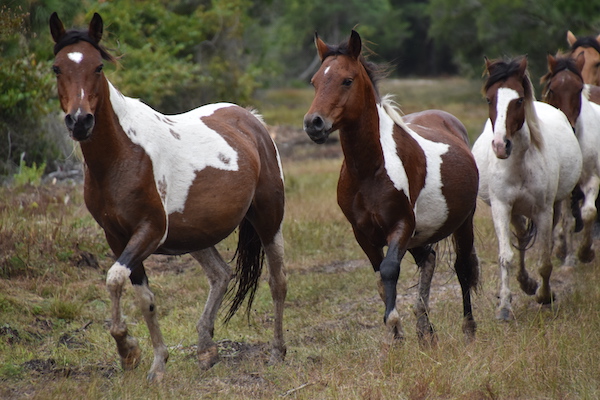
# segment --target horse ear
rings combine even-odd
[[[576,36],[569,30],[567,33],[567,41],[570,46],[574,46],[573,45],[577,40]]]
[[[94,39],[97,43],[99,43],[102,37],[103,31],[103,22],[101,17],[98,13],[94,13],[94,14],[91,21],[89,25],[88,32],[89,36]]]
[[[352,30],[351,35],[348,42],[348,51],[350,56],[355,59],[358,59],[361,53],[362,48],[362,44],[360,36],[355,30]]]
[[[320,39],[316,31],[315,33],[315,39],[314,39],[318,54],[321,61],[322,62],[323,61],[325,56],[329,49],[327,45],[324,41]]]
[[[585,52],[582,52],[576,57],[575,62],[577,69],[581,72],[583,69],[585,62]]]
[[[489,75],[491,75],[491,70],[493,63],[494,62],[490,60],[486,57],[488,56],[484,56],[485,66],[484,76],[486,72]]]
[[[62,22],[58,16],[57,12],[53,12],[49,20],[50,31],[53,39],[55,43],[58,43],[65,33],[65,29]]]
[[[548,53],[547,58],[548,64],[548,68],[549,72],[553,73],[556,67],[556,59],[552,54]]]
[[[521,76],[525,76],[527,68],[528,58],[527,60],[527,55],[526,55],[522,57],[522,58],[519,62],[519,70],[518,68],[519,73]]]

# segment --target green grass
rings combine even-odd
[[[496,240],[488,206],[480,204],[476,216],[476,244],[482,268],[482,283],[473,300],[478,329],[476,342],[466,345],[461,330],[461,293],[450,264],[449,246],[442,244],[437,251],[440,256],[431,297],[431,318],[440,339],[433,349],[418,346],[412,307],[416,294],[417,272],[410,256],[404,260],[398,288],[399,308],[407,338],[402,345],[391,346],[382,322],[383,305],[376,290],[374,276],[334,198],[341,158],[284,159],[287,200],[284,227],[288,289],[284,324],[288,353],[284,363],[272,366],[266,364],[273,314],[268,284],[264,275],[248,322],[242,312],[225,325],[218,320],[214,338],[219,341],[222,361],[208,371],[199,371],[195,360],[196,324],[207,296],[208,285],[201,267],[190,257],[151,256],[145,264],[156,299],[162,329],[170,354],[165,381],[153,386],[145,381],[153,357],[148,331],[135,304],[131,287],[125,289],[122,306],[131,333],[138,338],[144,354],[140,367],[124,373],[106,322],[110,315],[110,304],[104,278],[113,261],[102,233],[83,206],[80,186],[55,186],[0,188],[0,398],[60,399],[65,398],[110,399],[156,399],[189,398],[226,399],[593,399],[600,398],[600,307],[600,261],[570,269],[556,268],[552,281],[559,302],[542,308],[519,290],[513,274],[511,281],[516,321],[502,324],[494,319],[498,281]],[[427,104],[441,109],[445,98],[458,109],[473,112],[480,97],[477,87],[472,101],[464,81],[442,80],[446,96],[429,84],[413,88],[404,82],[397,96],[404,110],[414,107],[401,99],[408,93],[433,98]],[[219,246],[226,259],[232,257],[236,241],[232,236]]]

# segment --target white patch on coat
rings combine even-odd
[[[83,54],[80,52],[72,52],[67,54],[68,58],[72,61],[78,64],[83,60]]]
[[[441,174],[442,156],[449,150],[449,145],[428,140],[421,136],[404,124],[403,128],[419,145],[424,150],[427,166],[427,172],[425,180],[425,185],[419,194],[413,208],[416,218],[415,236],[417,240],[430,237],[445,223],[448,215],[448,209],[445,198],[442,193],[443,184]],[[399,191],[403,191],[410,200],[409,184],[405,169],[397,152],[396,142],[393,136],[394,121],[388,114],[383,106],[378,105],[378,109],[380,124],[380,140],[383,152],[386,171],[395,188]]]
[[[132,142],[141,146],[151,158],[157,187],[162,189],[164,195],[161,197],[167,215],[177,212],[183,212],[189,191],[197,172],[209,167],[227,171],[238,171],[238,154],[219,133],[208,127],[200,118],[211,115],[219,109],[236,106],[229,103],[210,104],[179,115],[163,115],[138,100],[124,96],[109,82],[111,103],[123,129]],[[170,131],[177,132],[177,139]]]

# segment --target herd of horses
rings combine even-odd
[[[473,221],[478,196],[490,206],[499,247],[498,258],[501,279],[500,300],[496,317],[504,321],[513,318],[508,272],[518,264],[517,278],[523,291],[543,304],[555,301],[550,285],[553,252],[566,263],[593,261],[592,232],[597,213],[595,203],[600,185],[600,110],[597,86],[600,82],[600,38],[577,39],[569,32],[570,54],[548,56],[548,74],[543,77],[545,102],[536,102],[525,56],[509,60],[485,60],[487,79],[483,90],[489,106],[489,119],[472,149],[464,125],[445,111],[430,110],[402,116],[389,96],[380,96],[377,84],[384,74],[383,68],[365,59],[360,35],[354,30],[348,40],[338,45],[327,44],[315,34],[315,45],[322,64],[311,80],[316,95],[304,119],[304,130],[315,143],[324,143],[332,132],[338,131],[344,156],[337,188],[337,203],[352,226],[356,240],[372,264],[385,310],[384,322],[395,341],[404,337],[396,302],[396,289],[402,258],[409,251],[419,268],[418,295],[414,309],[419,340],[424,344],[434,343],[437,337],[428,317],[430,288],[436,262],[435,242],[451,236],[455,248],[454,267],[462,290],[463,308],[462,328],[467,340],[475,338],[476,328],[470,296],[479,283],[479,265],[474,243]],[[68,132],[81,146],[85,167],[84,198],[87,208],[103,230],[116,260],[107,273],[106,282],[112,305],[110,330],[125,370],[137,367],[142,354],[136,339],[130,336],[119,306],[124,285],[130,280],[149,331],[154,353],[148,380],[161,381],[169,354],[159,327],[155,302],[142,262],[152,254],[190,254],[203,266],[211,286],[205,307],[197,325],[198,337],[197,358],[201,369],[210,368],[220,358],[213,337],[216,315],[226,295],[230,293],[229,319],[246,300],[251,304],[260,279],[265,255],[269,271],[269,284],[275,307],[271,363],[284,360],[283,313],[287,288],[283,259],[284,178],[278,151],[259,114],[229,103],[210,104],[179,115],[162,115],[141,102],[121,94],[102,73],[103,62],[115,59],[102,45],[103,19],[96,12],[86,30],[66,30],[55,12],[50,18],[50,31],[55,44],[53,69]],[[237,229],[239,236],[234,270],[224,261],[215,246]],[[539,265],[541,284],[527,274],[524,254],[535,237],[541,247]]]

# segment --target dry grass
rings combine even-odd
[[[131,331],[139,340],[145,355],[139,368],[123,373],[107,324],[109,301],[104,285],[105,274],[113,261],[101,232],[82,206],[81,187],[59,186],[0,190],[0,398],[60,399],[65,398],[110,399],[163,399],[178,398],[245,399],[592,399],[600,398],[600,311],[600,261],[570,269],[556,268],[552,281],[559,301],[551,306],[540,307],[511,280],[516,321],[501,324],[494,319],[498,281],[495,237],[488,206],[480,205],[476,217],[476,244],[482,266],[482,284],[474,298],[474,313],[479,327],[475,343],[465,344],[461,330],[461,294],[448,258],[452,255],[447,245],[440,245],[441,259],[433,281],[431,318],[440,338],[435,348],[419,347],[411,308],[416,294],[416,268],[409,257],[403,262],[398,301],[407,337],[403,345],[390,346],[382,323],[383,307],[376,290],[373,273],[353,238],[350,226],[341,215],[334,196],[340,163],[338,143],[324,146],[308,144],[284,160],[287,195],[286,219],[284,227],[289,288],[285,316],[288,353],[283,365],[266,365],[272,318],[272,305],[266,279],[260,284],[249,324],[243,315],[236,316],[227,326],[218,322],[215,334],[223,360],[206,373],[198,370],[194,357],[195,327],[209,289],[200,267],[189,257],[152,256],[145,264],[156,296],[161,325],[170,353],[166,380],[157,386],[146,383],[146,374],[152,360],[148,331],[134,302],[131,287],[126,290],[123,307]],[[233,237],[220,247],[228,258],[236,247]],[[329,158],[303,158],[310,153],[327,154]]]

